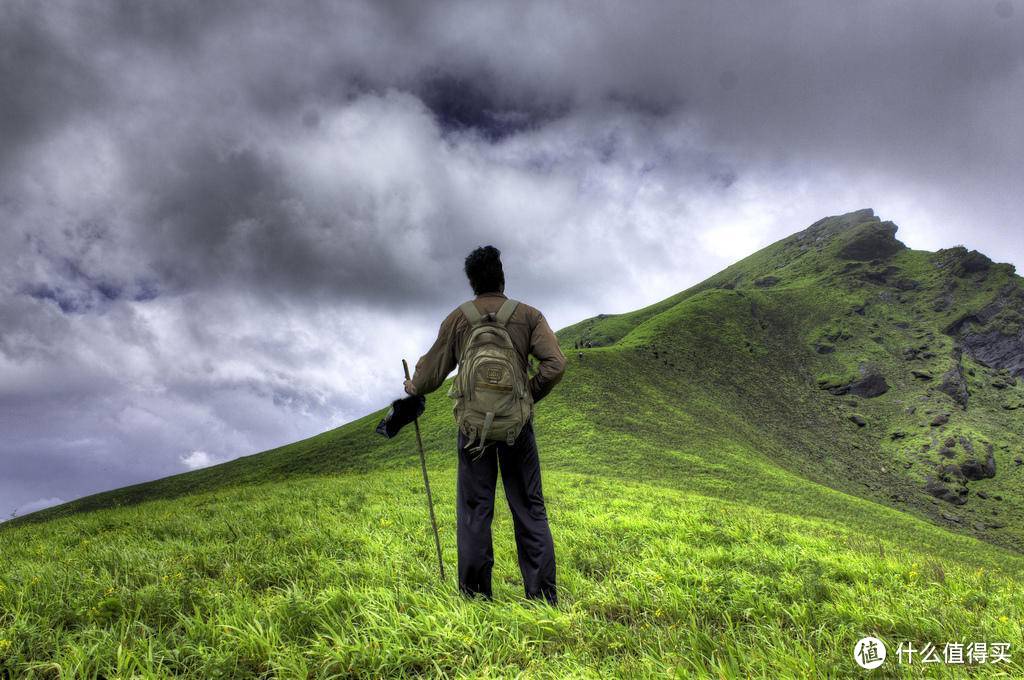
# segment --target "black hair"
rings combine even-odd
[[[488,245],[476,248],[466,257],[464,269],[466,275],[475,294],[480,294],[500,291],[504,285],[504,275],[499,250],[493,246]]]

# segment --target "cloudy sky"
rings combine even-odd
[[[1024,269],[1024,122],[1024,3],[1019,0],[602,2],[136,2],[0,2],[0,516],[233,458],[314,434],[384,405],[400,391],[400,359],[420,356],[443,315],[470,295],[459,267],[469,249],[490,242],[503,249],[509,294],[539,306],[556,328],[595,314],[630,310],[665,297],[823,216],[868,207],[901,226],[900,239],[926,250],[961,243]]]

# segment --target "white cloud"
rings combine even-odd
[[[210,456],[206,451],[196,450],[186,455],[181,457],[181,461],[188,469],[193,470],[210,466],[223,461],[217,460]]]

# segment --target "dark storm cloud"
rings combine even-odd
[[[1018,2],[592,2],[197,2],[124,2],[9,2],[0,7],[0,463],[0,510],[50,501],[217,461],[308,435],[368,411],[393,396],[395,356],[421,353],[442,315],[467,292],[459,266],[468,249],[489,242],[502,247],[511,290],[545,310],[556,327],[591,314],[632,309],[684,288],[754,249],[829,214],[867,206],[899,224],[910,246],[935,248],[960,242],[1024,266],[1020,159],[1024,153],[1024,15]]]
[[[442,73],[434,76],[425,77],[416,89],[416,93],[434,116],[443,131],[477,133],[490,142],[495,142],[514,134],[535,128],[566,113],[568,108],[568,101],[531,102],[529,97],[521,97],[517,100],[504,100],[501,93],[494,90],[494,80],[484,74],[474,76]]]
[[[93,65],[75,45],[62,44],[52,33],[55,17],[33,13],[26,3],[6,3],[0,7],[0,99],[2,110],[0,117],[0,172],[13,171],[7,167],[23,149],[44,139],[49,130],[67,123],[82,112],[101,108],[109,94],[104,88],[102,79],[92,70]]]

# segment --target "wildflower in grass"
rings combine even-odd
[[[0,652],[4,652],[11,646],[11,642],[6,639],[0,639]]]

